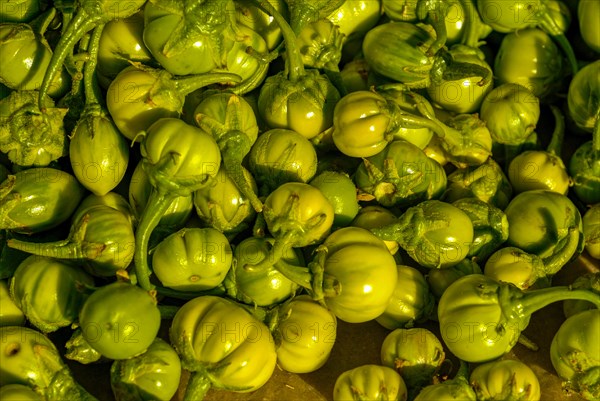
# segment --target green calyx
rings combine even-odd
[[[369,190],[377,201],[384,206],[390,207],[395,205],[408,203],[413,199],[423,197],[427,199],[431,199],[433,186],[429,185],[424,195],[422,192],[415,192],[415,189],[421,185],[425,179],[425,174],[421,171],[411,174],[400,174],[396,165],[392,158],[385,158],[382,170],[367,159],[362,159],[370,181],[374,184]]]
[[[36,105],[38,91],[14,91],[6,98],[0,101],[0,151],[7,154],[12,163],[22,166],[45,166],[67,154],[67,138],[63,125],[63,120],[68,110],[54,107],[54,102],[48,97],[44,97],[43,110]]]
[[[493,73],[490,69],[474,63],[460,62],[455,61],[450,52],[444,49],[440,49],[435,55],[432,67],[431,68],[430,75],[432,82],[441,83],[445,81],[454,81],[464,79],[471,77],[479,77],[483,78],[476,84],[480,86],[484,86],[493,79]]]
[[[427,207],[427,200],[421,203],[408,209],[399,217],[397,221],[388,225],[378,228],[371,229],[370,231],[382,240],[398,242],[399,246],[405,250],[410,256],[421,265],[433,268],[439,267],[441,263],[441,256],[439,250],[439,244],[428,240],[426,237],[427,231],[447,228],[450,224],[450,219],[442,213],[437,212],[432,208]]]
[[[76,361],[83,364],[87,364],[97,362],[102,359],[102,355],[91,346],[84,338],[81,328],[77,328],[73,333],[65,345],[66,350],[65,357],[68,359]]]

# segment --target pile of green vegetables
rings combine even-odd
[[[594,401],[600,398],[600,272],[598,264],[568,287],[553,285],[553,277],[581,255],[600,260],[600,2],[596,0],[54,0],[0,0],[0,399],[5,400],[93,400],[97,399],[73,378],[73,364],[110,364],[110,381],[115,400],[171,400],[187,372],[184,400],[200,401],[211,388],[250,393],[267,383],[276,368],[300,374],[319,370],[330,357],[340,320],[351,324],[375,320],[390,332],[381,347],[381,365],[364,365],[338,376],[332,400],[539,400],[542,391],[533,371],[521,362],[504,358],[515,345],[537,347],[523,335],[534,312],[562,300],[566,317],[547,351],[566,391]],[[442,374],[450,353],[461,362],[454,375]],[[439,321],[440,338],[419,324]],[[61,336],[68,339],[62,348],[53,340]]]

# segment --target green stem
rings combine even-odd
[[[227,83],[231,82],[238,83],[243,79],[237,74],[222,72],[213,72],[215,73],[210,73],[188,76],[181,78],[173,78],[172,80],[179,93],[183,96],[186,96],[196,90],[209,85],[219,83]]]
[[[287,58],[286,61],[286,65],[289,81],[294,82],[298,81],[301,77],[305,75],[304,65],[301,54],[297,46],[297,38],[295,33],[287,21],[268,1],[260,0],[249,0],[266,13],[271,15],[280,28],[285,44]]]
[[[523,346],[532,351],[538,351],[540,347],[536,344],[530,339],[522,333],[519,336],[518,340],[517,340],[519,344],[523,345]]]
[[[32,21],[29,24],[33,31],[41,36],[43,36],[56,15],[56,8],[50,8]]]
[[[453,379],[454,380],[463,380],[467,382],[468,382],[470,374],[470,368],[468,363],[462,360],[459,360],[459,368],[456,374]]]
[[[562,147],[564,140],[565,127],[564,116],[561,111],[558,107],[554,105],[550,105],[551,110],[553,114],[555,122],[555,127],[552,134],[550,143],[547,148],[547,152],[560,157],[562,151]]]
[[[15,239],[9,239],[6,246],[34,255],[48,257],[59,259],[76,260],[85,260],[94,259],[104,250],[105,244],[94,243],[85,245],[80,242],[76,242],[68,240],[44,243],[36,243],[23,241]]]
[[[592,136],[593,140],[592,148],[596,153],[600,153],[600,107],[599,107],[596,112],[595,119]]]
[[[262,202],[254,191],[250,183],[246,177],[245,170],[242,164],[244,156],[248,153],[240,146],[239,139],[247,139],[247,136],[243,133],[239,131],[241,137],[235,139],[230,137],[224,141],[226,143],[221,147],[223,158],[223,165],[228,175],[233,181],[242,194],[248,199],[256,212],[260,213],[263,208]]]
[[[255,264],[245,264],[242,268],[249,271],[258,271],[269,268],[277,263],[282,258],[284,254],[294,242],[294,241],[298,234],[298,230],[289,229],[274,239],[272,246],[267,256],[261,261]]]
[[[105,24],[102,24],[93,29],[88,46],[88,59],[85,64],[83,71],[83,77],[84,89],[86,105],[99,104],[103,101],[95,87],[96,79],[96,70],[99,46],[100,40]]]
[[[573,289],[567,286],[557,286],[548,288],[533,290],[526,293],[522,293],[522,296],[511,300],[508,306],[514,314],[520,317],[526,317],[531,315],[535,312],[555,302],[572,299],[573,300],[580,300],[589,301],[600,309],[600,295],[590,290],[582,289]]]
[[[211,380],[202,372],[193,372],[190,374],[190,378],[187,384],[183,401],[202,401],[212,386]]]
[[[461,44],[474,48],[478,48],[480,43],[479,42],[481,34],[480,28],[484,25],[478,12],[475,4],[470,0],[459,0],[465,13],[464,30],[462,37]]]
[[[579,227],[575,226],[570,228],[561,248],[550,256],[543,259],[546,275],[554,275],[572,259],[576,255],[578,255],[578,249],[583,246],[583,233],[580,232]]]
[[[565,54],[571,68],[571,74],[577,74],[579,67],[574,51],[564,33],[553,18],[543,2],[540,2],[541,9],[537,14],[540,19],[539,25],[544,28],[559,45]]]
[[[140,287],[148,291],[153,290],[155,286],[149,282],[151,273],[148,263],[148,247],[150,236],[169,207],[177,195],[173,195],[161,190],[154,188],[142,213],[135,235],[135,247],[134,260],[136,276]]]
[[[419,1],[417,7],[417,12],[421,19],[425,19],[426,22],[431,25],[436,33],[436,40],[431,44],[427,55],[431,57],[437,53],[445,44],[447,40],[447,34],[445,18],[447,12],[448,4],[448,0],[435,0],[433,1]]]
[[[45,109],[43,100],[46,96],[51,84],[59,73],[66,58],[72,51],[76,43],[92,28],[100,18],[99,16],[89,16],[82,7],[73,19],[70,20],[54,50],[54,52],[48,66],[39,91],[38,105],[41,111]]]
[[[281,259],[274,263],[275,270],[276,269],[287,278],[302,287],[307,289],[312,290],[312,276],[309,270],[305,267],[298,266],[292,265],[288,263],[285,260]]]

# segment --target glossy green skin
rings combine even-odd
[[[573,191],[581,201],[587,205],[591,205],[600,202],[600,151],[594,149],[594,145],[593,141],[587,141],[575,150],[569,162],[568,171],[572,178],[573,182]]]
[[[368,31],[362,45],[363,54],[371,70],[395,81],[410,85],[416,85],[420,87],[427,87],[430,81],[429,73],[433,65],[433,58],[427,56],[426,52],[434,41],[434,36],[428,31],[412,23],[392,21],[388,23],[380,24]]]
[[[269,128],[279,128],[293,130],[307,138],[311,139],[322,133],[333,125],[334,108],[340,98],[340,94],[327,77],[316,70],[305,70],[305,74],[300,76],[297,80],[293,82],[285,78],[281,73],[267,77],[261,87],[258,100],[258,109],[261,117]]]
[[[397,221],[396,215],[386,208],[378,205],[368,205],[360,208],[358,213],[350,225],[353,226],[367,229],[378,228]],[[398,242],[383,240],[392,255],[398,255],[399,246]]]
[[[208,133],[198,128],[188,124],[177,118],[163,118],[152,124],[142,142],[140,148],[142,156],[148,164],[155,166],[166,158],[172,157],[172,153],[178,155],[177,160],[169,170],[169,175],[180,177],[192,177],[196,176],[213,177],[217,174],[221,164],[221,154],[215,139]],[[202,148],[202,152],[197,151]],[[151,174],[150,179],[154,178]]]
[[[517,247],[529,253],[545,258],[560,250],[559,240],[566,238],[568,228],[574,228],[582,232],[582,219],[579,211],[568,197],[554,192],[542,190],[532,190],[516,195],[504,210],[508,219],[509,229],[508,245]],[[583,241],[583,233],[580,240]]]
[[[422,273],[412,267],[404,265],[397,265],[398,277],[395,290],[385,311],[374,320],[390,331],[399,328],[412,327],[415,323],[419,323],[427,320],[434,307],[435,300],[429,290],[429,287]]]
[[[20,384],[11,384],[0,387],[0,398],[4,401],[43,401],[42,397],[39,395],[28,386]]]
[[[583,67],[575,74],[570,82],[567,95],[567,103],[569,115],[577,127],[587,132],[592,132],[596,119],[596,115],[600,102],[598,99],[600,98],[600,59]]]
[[[496,359],[510,351],[517,342],[521,333],[529,324],[530,316],[520,316],[510,322],[506,322],[502,308],[499,304],[496,281],[481,274],[472,274],[460,278],[452,283],[443,293],[438,303],[438,316],[442,338],[451,353],[460,359],[469,362],[486,362]],[[491,293],[487,294],[488,286]]]
[[[585,399],[589,401],[600,398],[600,385],[597,379],[600,366],[600,345],[597,340],[600,335],[600,309],[591,309],[574,315],[565,320],[553,337],[550,348],[550,356],[552,364],[556,372],[564,381],[565,387],[579,394]]]
[[[10,88],[16,90],[34,90],[39,89],[52,56],[52,50],[44,38],[38,34],[27,24],[21,24],[1,23],[0,28],[0,82]],[[70,77],[64,68],[51,84],[48,94],[55,99],[62,96],[69,90],[70,82]]]
[[[139,219],[147,203],[153,188],[147,174],[144,170],[140,161],[135,168],[129,183],[128,194],[129,203],[131,204],[137,219]],[[169,207],[160,220],[159,226],[181,228],[189,219],[192,214],[194,206],[192,196],[180,196],[174,199]]]
[[[88,208],[81,219],[89,219],[83,236],[82,243],[91,243],[104,245],[98,253],[84,256],[84,267],[91,273],[96,276],[112,277],[120,270],[126,269],[133,260],[135,239],[130,217],[122,212],[109,206],[101,205]],[[81,221],[74,222],[74,227],[81,223]]]
[[[21,326],[25,324],[25,316],[22,310],[18,308],[14,301],[10,296],[8,284],[6,280],[0,280],[0,326]]]
[[[322,241],[331,232],[334,216],[334,210],[331,204],[320,190],[308,184],[295,182],[288,182],[281,185],[268,195],[264,203],[263,213],[269,232],[276,238],[285,235],[290,230],[298,230],[298,234],[290,245],[294,247],[304,247]],[[312,225],[314,219],[318,219],[318,224]],[[292,207],[293,201],[297,202],[296,206]]]
[[[436,199],[440,198],[446,188],[447,179],[445,171],[435,160],[428,158],[424,152],[415,145],[405,140],[394,140],[379,153],[364,160],[357,169],[354,176],[354,181],[360,190],[371,195],[382,205],[388,207],[394,206],[403,207],[413,206],[424,200]]]
[[[116,398],[123,401],[170,401],[179,388],[181,373],[181,363],[179,357],[173,348],[165,341],[158,336],[144,353],[130,359],[114,361],[111,366],[111,387]]]
[[[470,274],[482,274],[482,271],[478,264],[467,259],[465,259],[460,263],[451,267],[443,269],[432,269],[426,273],[426,279],[430,289],[436,300],[438,301],[448,286],[461,277]]]
[[[248,237],[239,242],[233,252],[234,261],[228,273],[224,283],[228,295],[234,299],[247,304],[266,307],[278,304],[294,295],[299,287],[296,283],[288,279],[272,265],[264,268],[249,271],[243,268],[247,264],[257,264],[267,258],[274,242],[273,238]],[[303,266],[304,262],[300,252],[291,248],[286,248],[282,260],[292,265]]]
[[[60,353],[56,346],[47,336],[40,332],[26,327],[7,326],[0,328],[0,335],[3,340],[0,355],[0,387],[16,384],[30,386],[45,400],[49,399],[71,401],[81,400],[86,401],[98,401],[75,381],[69,368],[63,361]]]
[[[455,170],[447,176],[448,184],[447,188],[441,199],[447,202],[454,202],[460,199],[475,197],[496,207],[503,210],[508,205],[513,194],[513,188],[508,178],[503,171],[501,166],[491,157],[486,162],[479,166],[469,167]]]
[[[389,136],[393,133],[392,116],[386,105],[386,99],[378,93],[366,90],[362,90],[349,93],[343,97],[336,104],[334,112],[332,139],[337,149],[345,155],[353,157],[370,157],[382,151],[387,145],[389,141]]]
[[[245,26],[241,25],[236,28],[240,30],[238,34],[240,39],[234,41],[225,58],[225,69],[230,72],[238,75],[243,78],[239,86],[245,86],[244,90],[239,94],[244,94],[259,87],[267,76],[268,70],[260,60],[247,52],[247,48],[252,48],[260,54],[267,53],[268,50],[266,41],[262,36],[253,30]]]
[[[321,191],[334,207],[334,227],[344,227],[349,225],[359,212],[359,204],[357,198],[357,190],[351,178],[346,174],[333,171],[324,171],[312,179],[309,184],[316,187]]]
[[[234,235],[249,227],[254,220],[256,213],[249,200],[242,193],[223,167],[221,167],[215,177],[210,184],[194,192],[192,197],[195,210],[198,217],[209,226],[214,228],[228,235]],[[245,168],[242,170],[246,179],[250,182],[252,190],[256,193],[257,189],[256,183],[252,175]]]
[[[198,104],[194,111],[194,115],[197,125],[202,126],[202,119],[210,119],[215,121],[219,129],[214,132],[210,132],[218,141],[222,139],[227,140],[226,136],[229,130],[239,130],[247,137],[250,144],[253,144],[256,140],[258,135],[259,129],[254,111],[251,105],[245,98],[226,92],[217,92],[209,94]],[[236,101],[235,107],[230,106],[233,101]],[[235,112],[234,116],[230,115]]]
[[[509,165],[508,172],[508,176],[515,194],[530,190],[541,189],[553,191],[561,194],[566,195],[572,183],[562,158],[553,153],[542,151],[531,150],[525,151],[513,158]]]
[[[419,0],[405,0],[401,1],[393,0],[381,0],[382,4],[383,10],[386,16],[395,21],[416,22],[418,19],[416,11]]]
[[[119,131],[108,115],[100,111],[90,111],[87,115],[84,111],[70,137],[69,156],[73,172],[82,185],[96,195],[102,196],[113,190],[121,181],[125,175],[129,159],[129,147],[126,139]]]
[[[208,72],[212,70],[218,66],[217,60],[214,60],[211,50],[212,42],[213,38],[208,35],[201,33],[192,35],[187,39],[189,43],[185,52],[170,56],[163,53],[163,49],[169,39],[177,30],[178,25],[186,24],[184,16],[172,13],[160,8],[153,2],[148,2],[144,8],[144,19],[143,40],[151,55],[158,61],[161,66],[174,75],[181,75],[200,74]]]
[[[597,53],[600,53],[600,29],[594,18],[600,13],[600,4],[593,0],[580,0],[578,3],[577,13],[580,32],[583,39],[586,44]]]
[[[84,339],[97,351],[107,358],[118,360],[131,358],[144,352],[152,344],[159,330],[161,319],[160,313],[155,300],[150,294],[139,287],[126,282],[117,281],[99,288],[92,293],[84,304],[79,314],[79,326],[81,327]]]
[[[475,367],[471,372],[469,380],[477,395],[477,400],[486,401],[503,400],[510,399],[524,401],[539,401],[541,398],[541,392],[539,380],[531,368],[522,362],[517,360],[506,359],[486,363]]]
[[[235,2],[236,14],[236,18],[237,22],[249,28],[263,37],[266,43],[268,50],[272,51],[283,39],[279,26],[268,14],[260,10],[252,4],[243,4],[239,2]],[[268,2],[281,14],[287,19],[288,15],[287,5],[284,0],[269,0]]]
[[[60,356],[59,352],[54,344],[47,336],[36,330],[26,327],[10,326],[0,327],[0,333],[2,336],[2,351],[0,354],[0,386],[14,384],[31,385],[31,384],[43,386],[44,391],[48,384],[43,381],[49,379],[49,373],[47,368],[44,364],[50,361],[64,366]],[[36,355],[36,351],[41,351],[40,355]]]
[[[305,24],[297,36],[296,43],[299,49],[303,63],[306,68],[313,68],[334,71],[338,71],[342,55],[342,45],[344,37],[340,32],[338,27],[328,19],[322,18]]]
[[[457,113],[474,113],[479,110],[484,99],[494,87],[494,80],[488,80],[485,84],[481,85],[482,77],[478,76],[454,80],[444,80],[440,82],[432,82],[427,88],[427,93],[434,103],[447,111],[451,111]],[[451,48],[449,52],[455,61],[474,64],[478,65],[492,71],[490,65],[472,49],[465,46]]]
[[[384,366],[372,364],[368,364],[359,366],[351,370],[345,371],[338,376],[335,382],[333,392],[333,401],[368,400],[397,401],[406,401],[407,397],[407,387],[400,375],[394,369]]]
[[[419,389],[427,385],[432,384],[433,378],[440,368],[445,358],[445,352],[442,344],[433,332],[423,328],[412,328],[408,329],[398,328],[390,332],[384,339],[381,346],[380,355],[382,365],[395,369],[402,377],[408,388],[414,393]]]
[[[268,327],[251,315],[248,311],[227,299],[215,296],[201,296],[187,302],[177,311],[169,330],[170,342],[181,358],[183,367],[198,374],[206,374],[211,386],[238,392],[250,392],[262,387],[272,375],[276,366],[277,356],[273,339]]]
[[[277,365],[287,372],[303,374],[313,372],[320,368],[328,361],[337,336],[337,319],[331,311],[305,294],[295,297],[289,302],[284,303],[278,308],[279,320],[274,333],[277,343]]]
[[[539,21],[536,13],[541,7],[543,0],[536,0],[532,1],[524,0],[477,0],[477,7],[482,20],[496,31],[502,33],[512,32],[537,25]]]
[[[80,309],[89,295],[83,291],[83,286],[94,286],[94,279],[78,266],[69,264],[50,258],[31,255],[20,263],[10,281],[10,294],[16,305],[23,312],[30,323],[39,330],[45,333],[53,332],[62,327],[68,326],[77,320]]]
[[[51,229],[66,221],[75,210],[84,195],[84,189],[73,175],[54,168],[40,167],[21,171],[14,174],[15,182],[9,194],[0,201],[0,216],[2,216],[2,228],[9,229],[19,233],[36,233]],[[3,185],[8,185],[8,181],[4,181]]]
[[[154,273],[164,286],[180,291],[201,291],[214,288],[222,283],[232,264],[232,250],[229,242],[223,234],[214,228],[183,228],[164,239],[155,247],[152,253],[152,268]]]
[[[41,13],[42,3],[38,0],[2,0],[0,3],[0,21],[5,22],[21,22],[28,23]]]
[[[382,0],[345,0],[342,5],[332,12],[327,18],[329,20],[339,27],[339,31],[347,38],[354,36],[358,37],[362,36],[377,24],[382,14]]]
[[[105,195],[101,196],[93,194],[89,194],[82,200],[72,216],[71,221],[74,222],[78,221],[88,209],[97,206],[107,206],[112,208],[125,214],[129,219],[134,229],[137,223],[132,206],[128,202],[125,197],[115,192],[110,192]]]
[[[164,83],[164,79],[152,72],[147,71],[134,65],[130,65],[119,72],[108,87],[106,97],[107,108],[114,122],[124,136],[130,140],[134,140],[139,133],[146,130],[155,122],[162,118],[178,117],[184,101],[173,95],[174,89],[167,86],[154,97],[154,87]]]
[[[585,212],[582,219],[585,242],[585,247],[589,255],[596,259],[600,259],[600,203],[593,206]]]
[[[488,257],[506,241],[508,237],[508,221],[504,212],[490,204],[476,198],[464,198],[452,203],[456,206],[467,214],[473,224],[474,238],[469,250],[468,258],[481,262],[485,261]]]
[[[133,15],[131,17],[109,21],[103,29],[99,44],[98,55],[97,75],[100,84],[106,89],[117,75],[121,71],[130,65],[130,62],[137,62],[149,65],[153,64],[153,58],[143,42],[143,34],[144,24],[143,15],[141,12]]]
[[[509,282],[523,290],[530,288],[539,278],[545,277],[544,265],[540,258],[535,255],[531,255],[517,247],[506,246],[500,249],[491,255],[485,264],[483,274],[499,281]]]
[[[438,200],[426,200],[408,209],[404,214],[409,216],[414,215],[423,217],[416,220],[424,227],[418,227],[419,233],[415,235],[413,224],[409,223],[406,229],[404,241],[400,244],[414,260],[422,266],[428,268],[444,268],[451,267],[461,262],[467,257],[474,238],[473,224],[466,213],[454,205]]]
[[[559,90],[562,83],[563,71],[562,53],[549,35],[539,28],[529,28],[510,33],[504,36],[494,60],[494,76],[499,84],[508,83],[517,83],[529,89],[536,97],[543,99]]]
[[[398,274],[395,261],[384,242],[367,230],[356,227],[345,227],[337,230],[328,236],[322,246],[328,251],[323,265],[324,275],[338,281],[341,289],[339,294],[326,295],[324,300],[329,309],[341,320],[351,323],[365,322],[376,318],[385,311],[395,290]]]
[[[524,143],[536,127],[540,116],[540,110],[539,99],[528,89],[518,84],[512,83],[506,83],[496,87],[486,96],[481,105],[480,114],[481,119],[486,122],[487,125],[494,141],[502,144],[511,145],[518,145]]]
[[[248,162],[249,168],[259,187],[259,191],[267,194],[282,184],[288,182],[307,182],[314,177],[317,167],[317,157],[316,150],[308,139],[295,131],[284,129],[270,129],[259,136],[252,147],[248,156]]]

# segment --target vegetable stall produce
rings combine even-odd
[[[331,400],[567,400],[598,399],[598,351],[600,186],[600,63],[597,2],[590,0],[319,0],[131,0],[0,0],[0,395],[1,399],[142,401]]]

